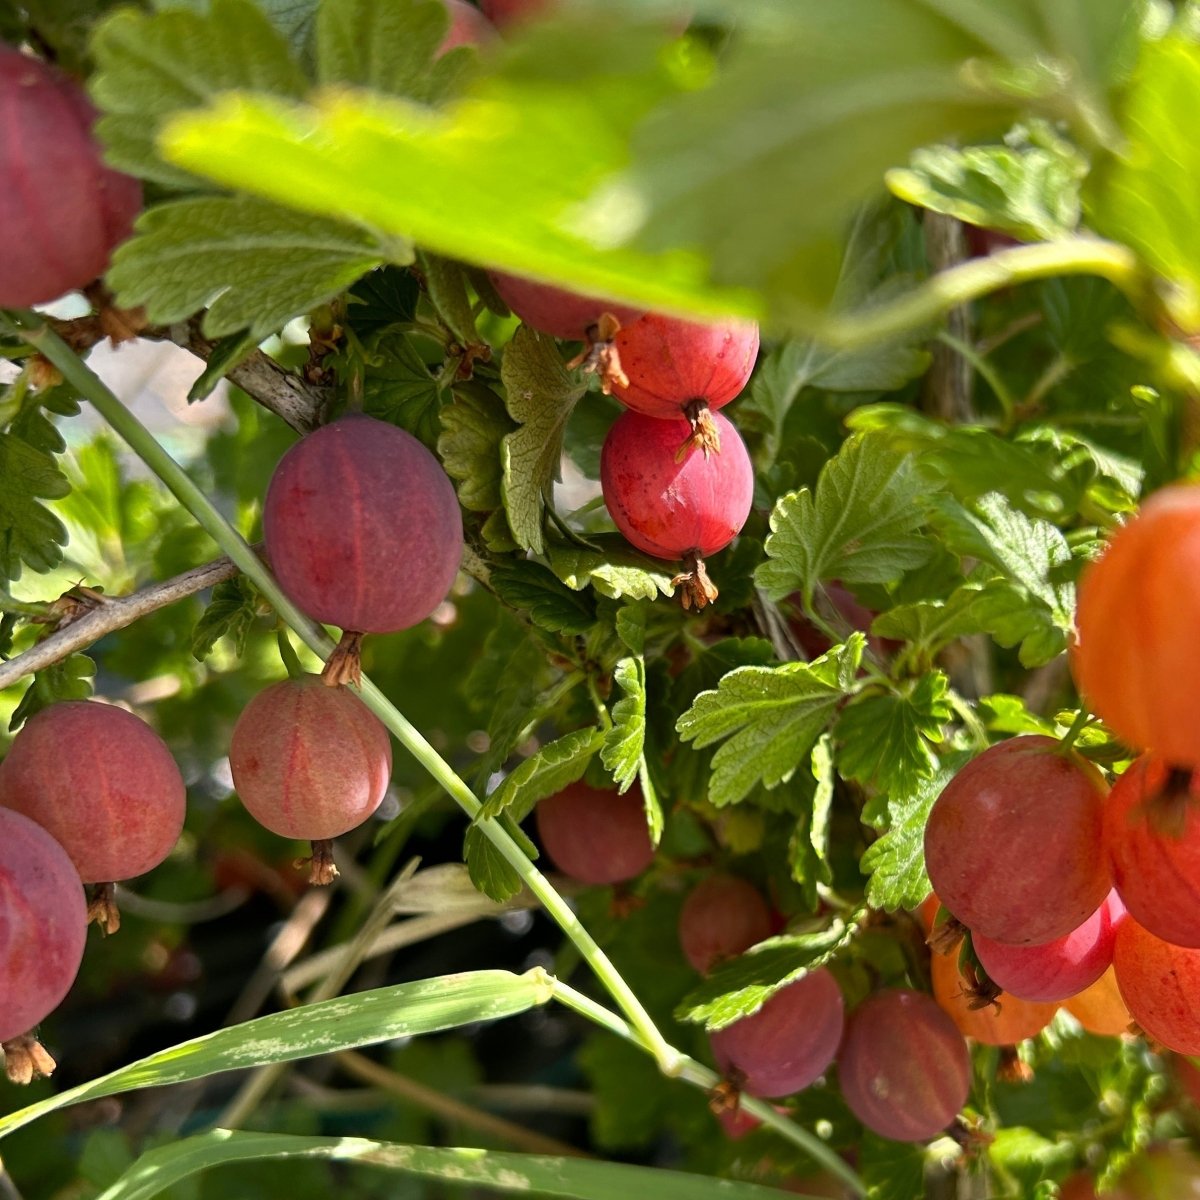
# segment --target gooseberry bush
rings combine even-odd
[[[524,1194],[610,1198],[1185,1196],[1199,1187],[1200,925],[1200,423],[1200,152],[1182,113],[1200,99],[1200,24],[1186,2],[812,0],[205,0],[155,4],[0,2],[0,1054],[0,1194],[27,1197]]]

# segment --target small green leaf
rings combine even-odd
[[[431,449],[436,445],[441,429],[440,415],[444,398],[434,377],[411,337],[397,332],[383,334],[377,343],[375,359],[366,375],[363,392],[364,409],[369,415],[376,416],[409,431]]]
[[[972,585],[955,589],[945,600],[924,600],[898,606],[876,618],[871,624],[871,633],[876,636],[909,642],[925,655],[931,656],[946,645],[962,637],[983,631],[984,625],[982,616],[976,609],[980,590]]]
[[[947,545],[954,551],[992,565],[999,573],[999,578],[985,579],[973,608],[985,630],[1006,646],[1021,644],[1021,662],[1028,667],[1049,661],[1064,649],[1074,620],[1075,585],[1061,578],[1061,571],[1072,563],[1071,550],[1062,532],[1049,522],[1024,515],[999,494],[989,492],[972,509],[942,496],[936,503],[934,520]]]
[[[260,598],[256,589],[246,576],[239,574],[233,578],[217,584],[213,589],[211,598],[193,631],[191,650],[196,660],[205,661],[220,638],[227,636],[231,639],[236,656],[240,658],[244,653],[248,636],[259,611]]]
[[[436,255],[420,254],[419,260],[429,298],[445,326],[463,348],[483,346],[477,329],[474,310],[467,289],[466,269],[460,264]]]
[[[918,532],[923,523],[923,505],[930,487],[909,460],[893,451],[883,435],[857,435],[848,439],[822,470],[814,493],[806,489],[783,496],[771,511],[771,533],[764,544],[768,558],[755,572],[756,582],[776,601],[797,590],[810,599],[819,581],[837,579],[850,583],[889,583],[928,559],[931,545]]]
[[[373,236],[327,218],[306,216],[251,197],[201,197],[160,205],[146,211],[137,222],[135,235],[116,251],[107,279],[124,307],[145,306],[150,320],[164,325],[179,321],[206,307],[203,329],[207,336],[218,337],[247,329],[258,340],[278,331],[287,321],[332,298],[368,271],[401,251],[397,245],[385,251]]]
[[[872,907],[891,911],[916,908],[931,891],[925,868],[923,843],[925,826],[932,806],[953,775],[953,770],[943,769],[933,776],[922,780],[912,793],[889,799],[890,830],[868,848],[861,861],[861,870],[868,876],[867,899]]]
[[[504,903],[520,891],[523,882],[514,867],[505,859],[479,826],[472,824],[467,828],[464,844],[464,858],[472,884],[482,893],[498,903]]]
[[[887,1140],[867,1131],[863,1139],[861,1170],[863,1179],[867,1186],[867,1200],[923,1200],[927,1194],[925,1184],[925,1149],[922,1145]]]
[[[591,584],[602,595],[613,599],[652,600],[660,595],[670,596],[673,590],[671,583],[674,573],[670,568],[633,550],[619,535],[600,536],[589,539],[600,549],[594,550],[571,543],[552,543],[546,551],[552,571],[571,589],[580,590]]]
[[[640,656],[644,653],[647,618],[647,609],[645,604],[640,602],[621,605],[615,613],[615,628],[618,636],[623,645],[634,654]]]
[[[559,476],[565,428],[572,409],[587,388],[563,365],[554,339],[522,324],[505,350],[502,368],[508,411],[519,427],[504,439],[502,450],[504,501],[513,535],[521,547],[541,554],[544,548],[542,522],[553,483]]]
[[[16,730],[38,712],[59,701],[88,699],[92,695],[93,687],[92,681],[96,671],[94,660],[81,653],[75,653],[53,664],[34,675],[9,722],[10,731]]]
[[[126,6],[98,25],[91,45],[98,69],[90,82],[92,94],[103,113],[97,128],[109,161],[121,170],[173,187],[194,190],[200,180],[162,161],[154,142],[163,123],[175,113],[200,108],[220,93],[243,88],[299,100],[309,86],[283,36],[274,29],[258,5],[246,0],[213,0],[206,14],[175,7],[148,14]]]
[[[812,663],[791,663],[776,667],[740,667],[724,676],[715,690],[702,692],[675,725],[681,738],[700,748],[724,741],[714,756],[709,800],[719,806],[740,802],[759,782],[770,789],[787,780],[809,752],[852,685],[852,677],[861,658],[864,638],[860,633]]]
[[[586,633],[596,622],[595,603],[590,595],[573,591],[560,582],[550,571],[536,562],[513,561],[495,565],[490,572],[490,583],[500,599],[517,609],[526,612],[535,624],[551,632],[573,634]]]
[[[779,989],[829,961],[851,940],[856,923],[836,921],[827,929],[811,933],[781,935],[761,942],[746,954],[716,967],[708,979],[685,997],[676,1010],[677,1020],[703,1024],[708,1031],[719,1029],[755,1012]]]
[[[944,725],[951,719],[952,710],[948,700],[949,681],[941,671],[931,671],[898,692],[858,696],[843,709],[834,732],[839,744],[838,765],[842,775],[885,794],[908,794],[936,770],[937,761],[928,743],[941,741]]]
[[[461,74],[459,56],[452,56],[450,62],[434,58],[449,29],[449,15],[445,5],[429,0],[322,0],[317,12],[316,57],[318,82],[329,85],[346,84],[425,101],[440,99]]]
[[[456,481],[460,503],[471,512],[494,512],[502,507],[502,483],[501,446],[503,440],[515,427],[498,396],[480,385],[456,387],[452,403],[443,406],[439,413],[442,431],[437,444],[438,453],[448,474]]]
[[[823,733],[814,747],[811,758],[812,778],[816,786],[807,790],[811,792],[811,803],[799,816],[788,845],[788,861],[792,878],[802,886],[807,911],[816,911],[819,902],[818,885],[832,882],[832,872],[829,860],[829,823],[836,782],[836,774],[830,735]]]
[[[38,499],[60,499],[69,493],[71,487],[52,454],[31,444],[13,431],[0,432],[0,581],[18,579],[24,565],[38,573],[46,573],[62,561],[62,547],[67,541],[67,532],[61,521],[42,504]]]
[[[590,761],[604,744],[604,730],[590,728],[575,731],[546,744],[512,771],[485,803],[480,818],[495,817],[509,811],[517,821],[523,820],[540,800],[556,794],[582,777]]]
[[[891,170],[886,177],[891,192],[911,204],[957,218],[970,224],[1003,233],[1024,241],[1054,240],[1076,233],[1081,217],[1080,185],[1087,171],[1087,161],[1078,149],[1042,125],[1025,132],[1033,136],[1010,144],[960,147],[945,145],[917,150],[908,168]]]
[[[624,694],[611,708],[613,724],[606,734],[601,755],[602,763],[612,775],[622,794],[629,789],[641,766],[645,746],[647,701],[645,664],[642,657],[626,657],[617,663],[612,679]],[[656,844],[661,833],[661,813],[658,831],[652,830],[652,839]]]

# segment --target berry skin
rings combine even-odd
[[[973,1009],[968,993],[968,984],[959,971],[957,953],[946,954],[932,953],[930,960],[934,999],[946,1011],[963,1035],[983,1044],[1001,1046],[1012,1045],[1036,1035],[1051,1021],[1057,1008],[1056,1004],[1025,1001],[1002,992],[997,999],[998,1007],[992,1003]]]
[[[820,967],[774,993],[758,1011],[711,1034],[711,1044],[720,1072],[743,1090],[757,1097],[774,1098],[790,1095],[809,1086],[825,1072],[832,1063],[844,1030],[844,1003],[836,981],[828,970]]]
[[[601,315],[609,312],[621,323],[638,320],[639,310],[591,296],[578,294],[546,284],[496,271],[490,271],[488,275],[497,292],[514,314],[532,328],[555,337],[570,340],[586,340],[589,330],[598,326]]]
[[[1117,936],[1114,957],[1114,968],[1121,995],[1133,1018],[1149,1036],[1179,1054],[1200,1055],[1200,1010],[1195,1002],[1200,990],[1200,950],[1175,946],[1154,936],[1131,916],[1122,924]]]
[[[103,883],[131,879],[151,870],[165,859],[181,835],[185,814],[185,787],[180,771],[165,744],[143,720],[120,708],[95,701],[63,701],[43,709],[25,723],[0,766],[0,805],[38,821],[66,851],[84,883]]]
[[[332,839],[360,825],[375,812],[384,797],[391,776],[392,757],[388,731],[357,697],[345,688],[327,686],[316,676],[281,681],[260,692],[243,711],[233,731],[229,758],[234,783],[242,803],[260,824],[283,837],[317,841]]]
[[[438,56],[460,46],[474,46],[486,44],[494,38],[495,31],[490,21],[479,9],[463,0],[444,0],[450,16],[450,27],[437,52]]]
[[[489,19],[499,28],[503,29],[516,24],[520,24],[552,10],[555,5],[555,0],[480,0],[480,6]]]
[[[951,1018],[927,994],[903,989],[888,989],[869,998],[853,1013],[838,1055],[838,1076],[844,1098],[858,1119],[874,1132],[892,1140],[914,1142],[929,1140],[945,1129],[963,1108],[970,1090],[971,1066],[967,1044]]]
[[[0,193],[0,306],[20,307],[51,301],[96,279],[106,269],[112,250],[129,235],[143,200],[139,182],[105,166],[92,130],[96,114],[81,87],[55,68],[0,43],[0,177],[6,182]]]
[[[759,332],[756,324],[729,320],[713,324],[699,324],[650,312],[620,330],[613,341],[629,384],[614,384],[613,393],[627,408],[648,416],[667,418],[686,414],[689,406],[695,404],[713,409],[723,407],[742,392],[753,369],[759,349]]]
[[[1174,766],[1200,767],[1200,699],[1195,682],[1200,676],[1200,641],[1194,634],[1200,623],[1200,486],[1178,485],[1162,489],[1147,500],[1137,514],[1113,536],[1103,554],[1085,570],[1080,581],[1076,622],[1079,637],[1071,658],[1076,683],[1091,708],[1130,746],[1154,752]]]
[[[1094,983],[1076,995],[1065,1001],[1062,1006],[1089,1032],[1102,1036],[1117,1036],[1127,1031],[1132,1018],[1121,996],[1114,969],[1110,968]]]
[[[1154,935],[1177,945],[1200,948],[1200,781],[1188,775],[1174,776],[1163,760],[1146,755],[1139,759],[1117,780],[1105,804],[1104,838],[1117,889],[1133,917]]]
[[[16,811],[0,808],[0,999],[0,1043],[24,1036],[60,1004],[75,980],[84,954],[87,924],[87,908],[78,874],[66,852],[41,826]]]
[[[536,822],[539,839],[555,866],[565,874],[585,884],[598,885],[613,884],[630,880],[647,868],[654,858],[640,787],[635,783],[625,794],[595,789],[580,781],[570,785],[560,793],[539,802],[536,809]]]
[[[282,589],[311,618],[360,633],[392,632],[410,627],[427,618],[446,596],[456,576],[464,547],[461,516],[452,484],[435,457],[416,438],[390,424],[354,413],[319,429],[292,447],[278,464],[267,491],[263,519],[267,555]]]
[[[1066,935],[1083,923],[1102,903],[1113,885],[1106,857],[1096,850],[1101,844],[1105,783],[1098,769],[1073,752],[1062,753],[1055,739],[1039,735],[1014,737],[989,748],[962,768],[944,789],[932,809],[925,831],[925,855],[930,881],[946,908],[974,933],[1015,945],[1041,944]]]
[[[1080,993],[1097,981],[1111,965],[1117,928],[1126,915],[1125,907],[1114,889],[1096,912],[1076,929],[1061,937],[1040,945],[1016,946],[994,941],[981,934],[973,934],[973,947],[983,967],[992,981],[1006,992],[1025,1000],[1049,1002],[1066,1000]]]
[[[696,446],[687,446],[677,461],[676,454],[690,436],[690,424],[683,418],[658,419],[627,411],[615,421],[604,443],[601,458],[601,484],[606,505],[620,532],[638,549],[657,558],[675,560],[694,552],[706,557],[728,546],[745,523],[753,500],[753,471],[746,448],[733,425],[720,413],[712,414],[723,444],[722,454],[707,456]]]
[[[690,892],[682,907],[679,920],[679,937],[685,956],[694,969],[703,974],[720,962],[740,954],[771,935],[771,914],[765,899],[753,885],[735,876],[716,874],[705,879]]]

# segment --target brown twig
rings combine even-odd
[[[41,670],[92,644],[107,634],[126,627],[141,617],[235,576],[238,568],[227,558],[222,557],[177,576],[125,596],[101,599],[97,606],[6,662],[0,662],[0,689],[7,687],[24,677]]]

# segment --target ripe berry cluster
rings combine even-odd
[[[783,1098],[807,1088],[837,1063],[837,1077],[849,1107],[867,1127],[893,1140],[924,1141],[947,1129],[967,1100],[971,1076],[968,1045],[952,1019],[930,996],[908,989],[888,988],[875,993],[846,1018],[841,990],[833,974],[822,966],[776,992],[755,1012],[712,1034],[712,1053],[729,1086],[714,1096],[714,1107],[730,1137],[741,1137],[758,1122],[736,1110],[736,1096],[742,1092],[762,1098]],[[636,785],[622,796],[577,783],[538,804],[536,814],[539,839],[556,866],[574,879],[591,885],[624,883],[649,867],[655,855],[647,831],[641,794]],[[681,907],[678,930],[681,948],[689,963],[702,974],[770,937],[776,921],[765,898],[749,881],[727,874],[712,873],[691,891]]]
[[[760,343],[756,324],[731,320],[702,325],[654,313],[644,313],[493,271],[490,277],[499,295],[528,326],[550,335],[585,342],[586,349],[575,361],[600,375],[602,389],[627,408],[610,429],[601,452],[601,485],[608,510],[621,533],[637,548],[654,557],[684,564],[674,581],[685,607],[702,607],[716,598],[717,590],[708,578],[703,559],[726,547],[740,531],[751,509],[754,472],[744,443],[733,424],[718,411],[742,392],[754,367]]]
[[[112,884],[146,873],[165,859],[181,834],[185,812],[185,787],[180,771],[165,744],[149,726],[126,710],[94,701],[66,701],[46,708],[26,721],[0,765],[0,948],[0,1037],[10,1078],[22,1081],[53,1069],[53,1063],[29,1033],[59,1004],[71,986],[82,963],[87,922],[95,919],[110,934],[120,925]],[[96,884],[89,906],[81,885]]]

